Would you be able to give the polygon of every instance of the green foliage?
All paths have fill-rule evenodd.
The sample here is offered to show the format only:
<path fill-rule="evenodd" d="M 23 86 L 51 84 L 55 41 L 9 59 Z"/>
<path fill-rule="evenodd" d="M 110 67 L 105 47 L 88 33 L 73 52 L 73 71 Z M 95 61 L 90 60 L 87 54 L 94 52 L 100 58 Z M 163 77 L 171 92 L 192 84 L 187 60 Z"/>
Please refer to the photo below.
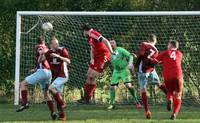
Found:
<path fill-rule="evenodd" d="M 5 82 L 0 83 L 0 96 L 5 96 L 5 95 L 9 97 L 10 96 L 14 93 L 14 85 L 13 81 L 9 80 L 5 80 Z"/>

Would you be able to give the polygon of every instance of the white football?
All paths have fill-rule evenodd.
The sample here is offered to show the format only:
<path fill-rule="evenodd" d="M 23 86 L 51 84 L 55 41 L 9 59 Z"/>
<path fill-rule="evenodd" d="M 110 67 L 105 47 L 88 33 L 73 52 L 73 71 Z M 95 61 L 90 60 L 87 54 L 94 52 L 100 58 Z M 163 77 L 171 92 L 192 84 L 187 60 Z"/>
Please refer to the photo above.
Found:
<path fill-rule="evenodd" d="M 53 29 L 53 25 L 49 22 L 44 23 L 42 25 L 42 29 L 45 31 L 52 31 Z"/>

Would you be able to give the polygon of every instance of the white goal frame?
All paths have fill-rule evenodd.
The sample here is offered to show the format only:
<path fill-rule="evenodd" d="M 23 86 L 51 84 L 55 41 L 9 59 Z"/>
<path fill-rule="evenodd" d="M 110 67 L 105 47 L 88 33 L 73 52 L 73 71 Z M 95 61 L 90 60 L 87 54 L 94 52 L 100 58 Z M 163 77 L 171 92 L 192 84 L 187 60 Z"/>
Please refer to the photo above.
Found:
<path fill-rule="evenodd" d="M 200 15 L 200 11 L 146 11 L 128 12 L 129 11 L 121 12 L 106 12 L 102 11 L 98 12 L 91 11 L 93 12 L 77 11 L 73 12 L 67 11 L 17 11 L 16 20 L 16 49 L 15 68 L 15 82 L 14 101 L 14 105 L 18 105 L 20 96 L 19 97 L 20 91 L 19 87 L 20 79 L 20 41 L 21 37 L 20 37 L 22 32 L 21 31 L 21 16 L 28 15 L 63 15 L 74 16 L 72 15 L 81 16 L 89 15 L 108 16 L 169 16 L 178 15 L 182 16 L 191 15 Z"/>

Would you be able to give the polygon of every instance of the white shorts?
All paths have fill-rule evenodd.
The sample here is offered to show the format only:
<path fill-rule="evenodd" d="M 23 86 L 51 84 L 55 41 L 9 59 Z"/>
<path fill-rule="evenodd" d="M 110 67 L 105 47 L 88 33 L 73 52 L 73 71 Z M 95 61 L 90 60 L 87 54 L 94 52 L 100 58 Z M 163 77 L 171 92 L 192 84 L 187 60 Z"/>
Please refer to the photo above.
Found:
<path fill-rule="evenodd" d="M 37 71 L 30 75 L 25 78 L 25 80 L 26 80 L 28 84 L 33 85 L 37 84 L 38 82 L 43 90 L 46 88 L 47 84 L 51 82 L 52 74 L 51 76 L 51 71 L 46 69 L 37 69 Z"/>
<path fill-rule="evenodd" d="M 157 72 L 155 70 L 149 73 L 146 73 L 138 72 L 138 77 L 140 89 L 146 89 L 148 84 L 151 84 L 158 85 L 160 82 Z"/>
<path fill-rule="evenodd" d="M 64 84 L 68 81 L 68 77 L 66 78 L 61 77 L 57 77 L 52 83 L 49 88 L 55 88 L 58 92 L 62 93 L 64 88 Z"/>

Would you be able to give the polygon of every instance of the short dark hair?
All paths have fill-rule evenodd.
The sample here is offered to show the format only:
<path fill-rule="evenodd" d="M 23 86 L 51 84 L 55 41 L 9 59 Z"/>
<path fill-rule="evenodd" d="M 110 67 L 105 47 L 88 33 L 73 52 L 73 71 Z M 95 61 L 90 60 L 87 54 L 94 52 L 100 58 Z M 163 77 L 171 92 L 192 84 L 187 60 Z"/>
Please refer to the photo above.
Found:
<path fill-rule="evenodd" d="M 45 41 L 45 37 L 43 36 L 39 36 L 37 39 L 37 43 L 39 44 L 43 44 Z"/>
<path fill-rule="evenodd" d="M 151 42 L 155 42 L 157 38 L 158 37 L 154 34 L 149 34 L 149 41 Z"/>
<path fill-rule="evenodd" d="M 177 48 L 178 50 L 179 46 L 179 42 L 175 40 L 172 40 L 168 42 L 172 45 L 173 48 Z"/>
<path fill-rule="evenodd" d="M 86 23 L 84 24 L 80 27 L 84 30 L 89 31 L 91 28 L 89 24 L 90 23 Z"/>

